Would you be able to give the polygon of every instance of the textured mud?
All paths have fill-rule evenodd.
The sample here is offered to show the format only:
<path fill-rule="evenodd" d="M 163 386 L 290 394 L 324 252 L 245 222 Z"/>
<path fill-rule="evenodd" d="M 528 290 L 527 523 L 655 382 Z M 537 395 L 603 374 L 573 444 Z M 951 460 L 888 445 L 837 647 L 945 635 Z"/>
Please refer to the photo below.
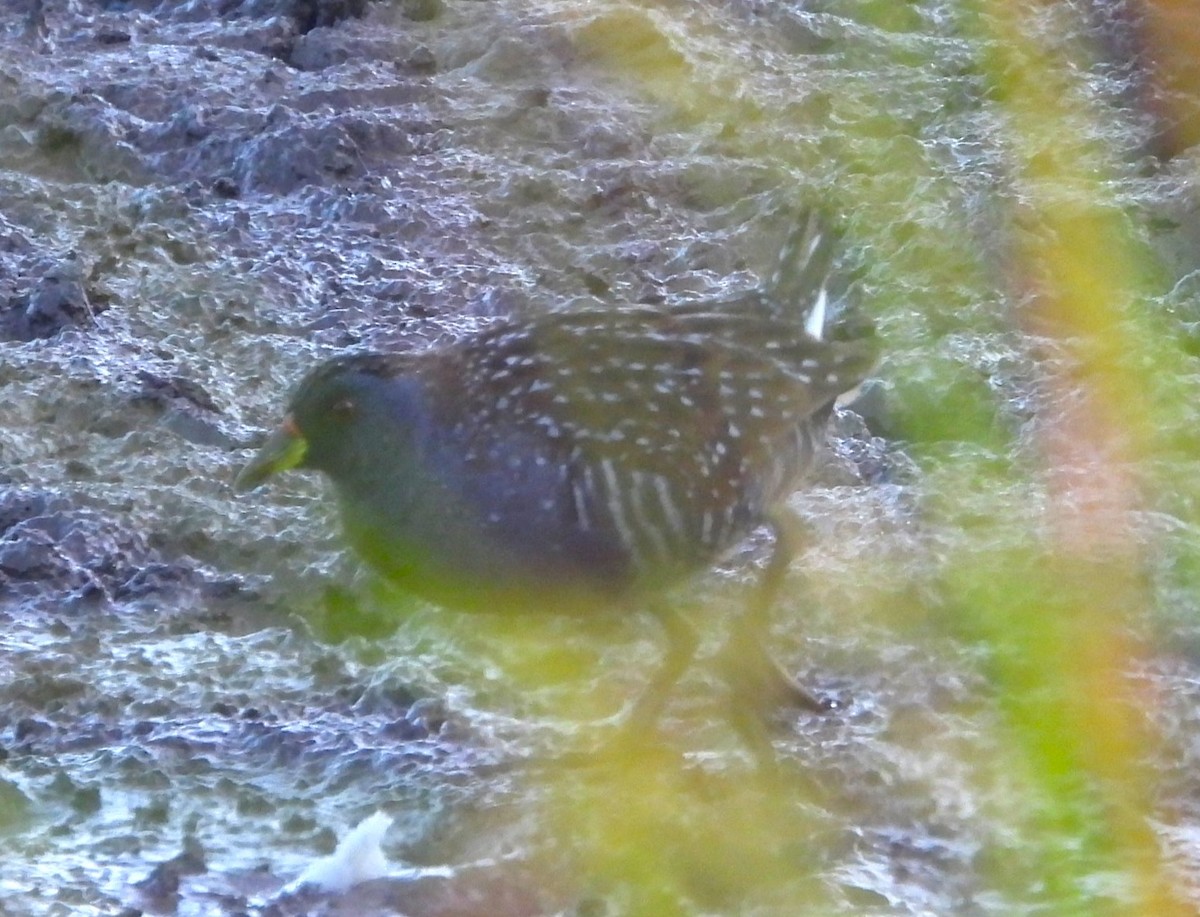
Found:
<path fill-rule="evenodd" d="M 996 886 L 994 862 L 1014 855 L 1014 779 L 1005 769 L 993 693 L 974 646 L 928 588 L 940 561 L 966 533 L 923 526 L 921 502 L 943 499 L 957 459 L 993 446 L 988 429 L 939 428 L 974 392 L 993 392 L 996 424 L 1012 431 L 1034 422 L 1037 373 L 1026 342 L 1002 320 L 1004 142 L 978 76 L 979 44 L 952 0 L 686 3 L 267 0 L 180 3 L 2 0 L 0 23 L 0 832 L 0 914 L 595 914 L 632 912 L 619 864 L 588 874 L 553 803 L 603 794 L 602 774 L 546 770 L 563 753 L 598 744 L 660 650 L 653 620 L 531 623 L 516 644 L 504 623 L 468 621 L 386 594 L 345 556 L 321 482 L 298 476 L 239 500 L 228 486 L 296 378 L 317 359 L 353 347 L 419 348 L 466 332 L 497 315 L 598 301 L 677 302 L 757 285 L 798 205 L 822 199 L 846 215 L 848 291 L 876 315 L 887 349 L 878 387 L 836 424 L 833 460 L 793 503 L 816 533 L 776 627 L 779 652 L 812 687 L 843 702 L 837 717 L 788 716 L 778 725 L 783 785 L 766 800 L 746 787 L 752 766 L 714 712 L 704 672 L 689 677 L 664 727 L 685 768 L 649 770 L 644 796 L 610 801 L 637 814 L 649 798 L 675 800 L 673 830 L 695 835 L 680 912 L 790 914 L 801 900 L 828 914 L 1039 914 L 1038 890 Z M 1183 336 L 1196 322 L 1196 162 L 1154 108 L 1124 3 L 1062 4 L 1060 27 L 1098 48 L 1090 79 L 1109 116 L 1078 126 L 1123 153 L 1118 184 L 1173 291 L 1155 305 Z M 1165 577 L 1163 638 L 1138 675 L 1154 688 L 1171 749 L 1162 762 L 1162 838 L 1189 892 L 1200 887 L 1195 605 Z M 337 897 L 270 898 L 349 826 L 379 808 L 396 818 L 386 850 L 408 872 Z M 756 541 L 695 587 L 714 632 L 764 557 Z M 781 824 L 770 851 L 737 847 L 738 819 Z M 915 463 L 893 438 L 915 425 L 934 446 Z M 763 864 L 790 878 L 758 894 L 742 873 Z M 1165 517 L 1146 523 L 1191 538 L 1187 521 Z M 523 682 L 520 653 L 552 660 Z"/>

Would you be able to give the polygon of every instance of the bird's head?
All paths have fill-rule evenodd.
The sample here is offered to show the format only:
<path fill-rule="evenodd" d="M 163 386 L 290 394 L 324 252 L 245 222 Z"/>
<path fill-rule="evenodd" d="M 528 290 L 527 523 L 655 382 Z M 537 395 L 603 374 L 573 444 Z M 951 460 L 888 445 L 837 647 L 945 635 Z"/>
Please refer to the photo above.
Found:
<path fill-rule="evenodd" d="M 233 486 L 240 492 L 252 490 L 276 473 L 295 468 L 319 469 L 340 483 L 398 458 L 393 452 L 399 438 L 408 439 L 417 417 L 417 402 L 413 396 L 415 382 L 404 377 L 405 364 L 397 358 L 371 354 L 363 354 L 332 359 L 313 370 L 296 386 L 283 421 L 239 474 Z"/>

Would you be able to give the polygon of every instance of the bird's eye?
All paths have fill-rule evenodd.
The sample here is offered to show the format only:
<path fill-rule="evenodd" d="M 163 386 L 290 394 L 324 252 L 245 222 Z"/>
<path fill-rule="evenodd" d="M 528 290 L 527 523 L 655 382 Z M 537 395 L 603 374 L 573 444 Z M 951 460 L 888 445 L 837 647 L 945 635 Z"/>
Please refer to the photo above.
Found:
<path fill-rule="evenodd" d="M 343 421 L 351 419 L 356 412 L 357 406 L 353 399 L 346 397 L 338 400 L 333 403 L 330 410 L 333 417 L 338 420 Z"/>

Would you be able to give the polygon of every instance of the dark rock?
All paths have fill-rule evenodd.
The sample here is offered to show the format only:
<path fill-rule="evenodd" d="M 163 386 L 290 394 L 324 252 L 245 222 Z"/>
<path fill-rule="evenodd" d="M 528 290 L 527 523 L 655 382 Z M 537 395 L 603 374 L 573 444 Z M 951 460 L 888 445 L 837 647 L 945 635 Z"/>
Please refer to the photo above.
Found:
<path fill-rule="evenodd" d="M 42 493 L 10 490 L 0 492 L 0 536 L 18 523 L 33 517 L 43 515 L 51 503 L 51 498 Z"/>
<path fill-rule="evenodd" d="M 134 884 L 143 894 L 156 901 L 163 902 L 176 898 L 179 892 L 182 878 L 189 875 L 202 874 L 207 871 L 205 852 L 199 841 L 190 835 L 184 839 L 184 850 L 175 857 L 156 865 L 145 879 Z"/>
<path fill-rule="evenodd" d="M 243 145 L 235 163 L 242 193 L 253 192 L 286 195 L 308 185 L 324 185 L 329 183 L 346 181 L 364 174 L 364 164 L 354 141 L 337 119 L 314 122 L 301 122 L 291 113 L 279 116 L 286 126 L 260 134 Z"/>
<path fill-rule="evenodd" d="M 179 375 L 164 376 L 147 370 L 138 370 L 136 375 L 143 387 L 139 397 L 149 400 L 161 405 L 175 399 L 180 399 L 206 411 L 220 413 L 220 408 L 204 388 L 196 382 Z"/>
<path fill-rule="evenodd" d="M 45 736 L 51 734 L 55 729 L 48 721 L 31 717 L 23 717 L 14 724 L 13 731 L 13 739 L 19 743 L 24 743 L 31 739 Z"/>
<path fill-rule="evenodd" d="M 425 46 L 420 46 L 412 52 L 405 63 L 408 69 L 416 73 L 432 73 L 437 71 L 437 59 L 431 50 Z"/>
<path fill-rule="evenodd" d="M 82 267 L 72 253 L 46 270 L 30 290 L 11 299 L 6 310 L 0 311 L 0 338 L 21 341 L 51 338 L 67 327 L 89 327 L 94 324 L 95 314 L 85 288 Z"/>
<path fill-rule="evenodd" d="M 95 38 L 98 43 L 102 45 L 114 45 L 127 43 L 131 41 L 131 33 L 126 30 L 112 27 L 103 27 L 96 33 Z"/>

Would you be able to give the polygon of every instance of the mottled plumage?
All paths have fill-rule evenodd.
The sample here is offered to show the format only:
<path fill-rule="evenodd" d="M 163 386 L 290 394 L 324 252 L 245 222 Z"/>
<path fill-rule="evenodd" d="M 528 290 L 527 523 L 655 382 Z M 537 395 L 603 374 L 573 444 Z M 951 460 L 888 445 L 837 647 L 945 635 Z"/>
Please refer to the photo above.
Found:
<path fill-rule="evenodd" d="M 793 237 L 772 288 L 804 301 L 781 304 L 771 292 L 700 305 L 598 307 L 508 319 L 450 346 L 414 353 L 353 355 L 336 358 L 315 369 L 294 392 L 284 429 L 242 473 L 237 486 L 248 490 L 275 470 L 298 465 L 326 472 L 337 489 L 349 540 L 371 565 L 398 584 L 440 603 L 471 609 L 589 608 L 620 596 L 651 593 L 709 564 L 769 517 L 809 467 L 835 397 L 860 383 L 875 362 L 874 342 L 818 340 L 822 325 L 832 241 L 812 216 Z"/>

